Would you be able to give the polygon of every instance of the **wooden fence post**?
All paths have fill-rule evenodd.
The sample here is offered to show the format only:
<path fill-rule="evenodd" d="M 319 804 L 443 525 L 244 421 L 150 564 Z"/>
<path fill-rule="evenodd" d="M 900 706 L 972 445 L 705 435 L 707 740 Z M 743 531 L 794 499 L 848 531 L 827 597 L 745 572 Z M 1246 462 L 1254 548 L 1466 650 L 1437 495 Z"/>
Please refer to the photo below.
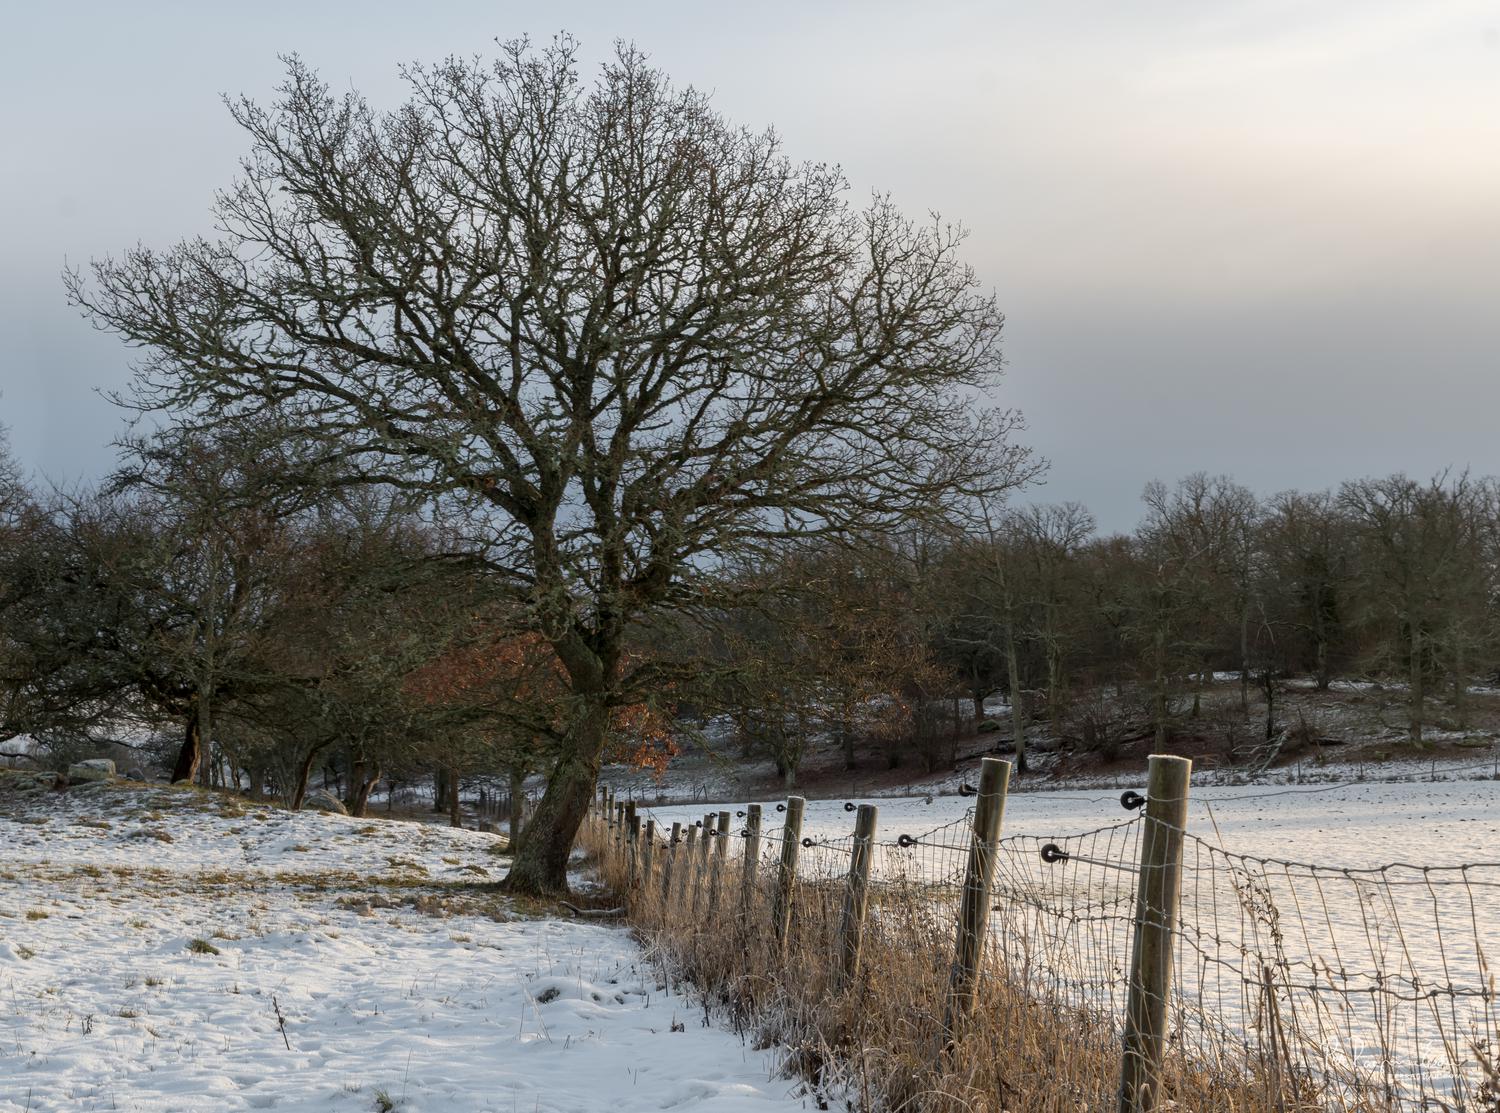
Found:
<path fill-rule="evenodd" d="M 677 846 L 680 838 L 681 826 L 680 822 L 673 822 L 669 840 L 663 856 L 663 874 L 661 894 L 662 912 L 664 919 L 670 909 L 672 890 L 672 880 L 674 865 L 677 855 Z"/>
<path fill-rule="evenodd" d="M 627 801 L 624 806 L 622 830 L 622 845 L 628 879 L 633 879 L 637 849 L 636 844 L 638 825 L 634 801 Z"/>
<path fill-rule="evenodd" d="M 1119 1101 L 1119 1113 L 1154 1113 L 1161 1103 L 1160 1082 L 1166 1040 L 1173 947 L 1179 903 L 1184 831 L 1186 825 L 1191 760 L 1169 755 L 1151 755 L 1149 761 L 1147 800 L 1140 842 L 1139 879 L 1124 1036 Z"/>
<path fill-rule="evenodd" d="M 654 879 L 654 855 L 656 839 L 656 823 L 654 818 L 646 820 L 644 835 L 641 850 L 641 889 L 643 893 L 649 892 L 649 887 Z"/>
<path fill-rule="evenodd" d="M 711 920 L 716 913 L 722 884 L 727 852 L 731 814 L 727 811 L 720 811 L 717 816 L 717 837 L 713 851 L 713 863 L 710 870 L 707 915 Z"/>
<path fill-rule="evenodd" d="M 981 764 L 980 782 L 958 918 L 955 951 L 944 1023 L 945 1047 L 956 1039 L 958 1027 L 973 1011 L 990 909 L 990 896 L 998 859 L 998 844 L 1011 769 L 1011 763 L 995 758 L 983 758 Z"/>
<path fill-rule="evenodd" d="M 760 804 L 750 804 L 747 808 L 746 831 L 743 866 L 741 878 L 740 909 L 742 925 L 748 928 L 748 918 L 751 907 L 758 868 L 761 836 L 762 809 Z"/>
<path fill-rule="evenodd" d="M 710 843 L 714 841 L 716 815 L 709 812 L 703 819 L 702 834 L 699 843 L 697 860 L 694 870 L 691 904 L 691 915 L 695 923 L 698 917 L 702 893 L 705 886 L 707 865 L 709 860 Z"/>
<path fill-rule="evenodd" d="M 697 826 L 691 823 L 686 826 L 685 834 L 686 838 L 685 844 L 682 848 L 682 860 L 677 871 L 677 882 L 674 900 L 679 910 L 685 910 L 687 906 L 687 895 L 692 884 L 694 867 L 696 856 L 696 846 L 699 830 Z"/>
<path fill-rule="evenodd" d="M 640 885 L 640 866 L 642 826 L 640 816 L 635 814 L 633 805 L 630 809 L 630 815 L 628 877 L 629 885 L 633 889 Z"/>
<path fill-rule="evenodd" d="M 851 852 L 851 860 L 840 925 L 841 974 L 840 986 L 848 985 L 857 976 L 868 903 L 868 890 L 873 848 L 873 840 L 878 812 L 875 805 L 861 804 L 857 812 Z"/>
<path fill-rule="evenodd" d="M 778 947 L 784 947 L 789 930 L 800 845 L 802 823 L 805 804 L 804 798 L 793 796 L 788 798 L 778 880 L 772 914 L 773 931 Z"/>

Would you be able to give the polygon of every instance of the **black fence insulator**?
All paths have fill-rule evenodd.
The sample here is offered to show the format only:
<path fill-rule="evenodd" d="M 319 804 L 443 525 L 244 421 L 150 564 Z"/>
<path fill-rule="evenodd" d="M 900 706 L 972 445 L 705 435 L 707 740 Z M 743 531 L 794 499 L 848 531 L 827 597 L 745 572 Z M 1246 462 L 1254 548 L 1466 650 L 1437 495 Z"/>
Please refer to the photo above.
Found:
<path fill-rule="evenodd" d="M 801 841 L 801 845 L 805 848 L 811 848 L 816 845 L 815 840 L 810 837 L 804 837 Z"/>
<path fill-rule="evenodd" d="M 900 834 L 897 839 L 897 845 L 903 848 L 909 848 L 917 844 L 917 840 L 912 836 L 905 834 Z"/>
<path fill-rule="evenodd" d="M 786 805 L 783 803 L 778 803 L 776 806 L 776 811 L 781 812 L 786 812 Z"/>
<path fill-rule="evenodd" d="M 1133 790 L 1127 790 L 1120 796 L 1120 802 L 1122 807 L 1127 810 L 1137 810 L 1143 807 L 1146 803 L 1146 797 L 1139 793 Z"/>
<path fill-rule="evenodd" d="M 843 809 L 847 812 L 853 812 L 857 810 L 857 805 L 852 802 L 845 802 L 843 805 Z"/>
<path fill-rule="evenodd" d="M 957 794 L 965 797 L 978 795 L 978 789 L 966 783 L 961 783 Z"/>
<path fill-rule="evenodd" d="M 703 824 L 701 820 L 696 820 L 698 821 L 694 821 L 693 826 L 697 828 L 702 828 Z"/>
<path fill-rule="evenodd" d="M 1050 864 L 1067 861 L 1069 857 L 1068 853 L 1054 843 L 1048 843 L 1041 847 L 1040 854 L 1043 861 Z"/>
<path fill-rule="evenodd" d="M 737 818 L 743 818 L 746 816 L 746 812 L 742 810 L 737 810 L 735 814 Z"/>
<path fill-rule="evenodd" d="M 745 838 L 749 838 L 749 832 L 747 828 L 743 828 L 738 832 L 738 837 Z"/>

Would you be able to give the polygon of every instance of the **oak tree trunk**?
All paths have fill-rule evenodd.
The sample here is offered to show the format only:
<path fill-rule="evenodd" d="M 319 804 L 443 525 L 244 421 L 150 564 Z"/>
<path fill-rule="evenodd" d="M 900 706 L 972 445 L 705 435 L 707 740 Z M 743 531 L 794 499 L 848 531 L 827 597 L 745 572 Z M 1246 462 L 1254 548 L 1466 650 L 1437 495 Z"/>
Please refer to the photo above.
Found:
<path fill-rule="evenodd" d="M 188 715 L 183 744 L 180 748 L 171 778 L 172 783 L 194 783 L 198 774 L 203 754 L 198 703 L 196 697 L 192 702 Z"/>
<path fill-rule="evenodd" d="M 567 864 L 578 831 L 593 800 L 608 723 L 608 712 L 601 699 L 594 699 L 593 706 L 582 710 L 565 739 L 542 796 L 522 834 L 521 843 L 503 887 L 510 892 L 541 896 L 568 892 Z"/>
<path fill-rule="evenodd" d="M 291 810 L 297 811 L 301 809 L 307 792 L 311 770 L 317 758 L 320 748 L 314 748 L 305 757 L 299 768 L 296 782 L 291 803 Z"/>
<path fill-rule="evenodd" d="M 351 816 L 363 818 L 366 814 L 370 795 L 381 776 L 381 766 L 377 763 L 372 765 L 362 760 L 355 764 L 355 769 L 351 777 L 350 793 L 346 805 Z"/>

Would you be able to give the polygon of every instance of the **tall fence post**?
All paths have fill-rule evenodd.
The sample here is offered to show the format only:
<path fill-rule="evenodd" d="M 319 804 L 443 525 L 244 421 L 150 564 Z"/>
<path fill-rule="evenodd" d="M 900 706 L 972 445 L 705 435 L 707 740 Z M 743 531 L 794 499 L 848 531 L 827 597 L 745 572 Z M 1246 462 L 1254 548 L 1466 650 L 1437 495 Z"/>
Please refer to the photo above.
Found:
<path fill-rule="evenodd" d="M 720 811 L 717 816 L 717 837 L 713 850 L 713 863 L 710 871 L 707 914 L 711 918 L 715 915 L 719 901 L 726 861 L 731 814 L 727 811 Z"/>
<path fill-rule="evenodd" d="M 709 813 L 704 816 L 702 828 L 702 836 L 699 842 L 697 859 L 694 869 L 690 915 L 696 923 L 698 917 L 703 890 L 705 886 L 710 844 L 714 840 L 716 815 Z"/>
<path fill-rule="evenodd" d="M 642 824 L 640 816 L 636 814 L 632 803 L 629 808 L 629 834 L 628 879 L 630 887 L 634 889 L 640 885 L 641 849 Z"/>
<path fill-rule="evenodd" d="M 664 852 L 661 897 L 663 919 L 667 916 L 670 909 L 672 892 L 672 879 L 681 829 L 681 822 L 673 822 L 668 843 Z"/>
<path fill-rule="evenodd" d="M 875 830 L 878 811 L 875 805 L 861 804 L 858 808 L 853 836 L 850 867 L 840 923 L 841 985 L 847 985 L 857 976 L 868 903 L 868 890 Z"/>
<path fill-rule="evenodd" d="M 740 912 L 742 925 L 748 927 L 748 921 L 758 869 L 760 849 L 762 817 L 762 809 L 760 804 L 751 804 L 747 806 L 746 831 L 743 866 L 741 877 Z"/>
<path fill-rule="evenodd" d="M 1140 842 L 1139 878 L 1123 1047 L 1119 1101 L 1119 1113 L 1155 1113 L 1161 1102 L 1161 1074 L 1166 1041 L 1173 946 L 1179 904 L 1184 832 L 1186 826 L 1191 760 L 1169 755 L 1151 755 L 1149 761 L 1147 800 Z"/>
<path fill-rule="evenodd" d="M 617 852 L 622 851 L 625 843 L 625 806 L 623 802 L 617 802 L 615 806 L 615 836 L 614 841 Z"/>
<path fill-rule="evenodd" d="M 694 864 L 696 859 L 696 847 L 699 828 L 690 822 L 685 829 L 685 844 L 681 850 L 682 861 L 677 871 L 677 882 L 674 900 L 679 910 L 685 910 L 687 906 L 688 893 L 692 885 Z"/>
<path fill-rule="evenodd" d="M 624 871 L 627 884 L 631 881 L 634 870 L 635 847 L 632 829 L 635 812 L 633 803 L 622 803 L 618 848 L 621 867 Z"/>
<path fill-rule="evenodd" d="M 979 970 L 989 918 L 991 893 L 998 857 L 998 844 L 1011 769 L 1011 763 L 995 758 L 983 758 L 981 764 L 980 784 L 973 822 L 971 840 L 959 910 L 954 958 L 944 1022 L 945 1047 L 955 1040 L 959 1026 L 972 1012 L 976 996 Z"/>
<path fill-rule="evenodd" d="M 656 823 L 654 819 L 646 819 L 644 835 L 641 847 L 641 888 L 643 893 L 649 892 L 649 887 L 654 879 L 654 856 L 656 840 Z"/>
<path fill-rule="evenodd" d="M 784 946 L 789 930 L 800 845 L 802 823 L 805 804 L 804 798 L 793 796 L 788 798 L 786 805 L 786 818 L 778 878 L 772 914 L 773 931 L 778 948 Z"/>

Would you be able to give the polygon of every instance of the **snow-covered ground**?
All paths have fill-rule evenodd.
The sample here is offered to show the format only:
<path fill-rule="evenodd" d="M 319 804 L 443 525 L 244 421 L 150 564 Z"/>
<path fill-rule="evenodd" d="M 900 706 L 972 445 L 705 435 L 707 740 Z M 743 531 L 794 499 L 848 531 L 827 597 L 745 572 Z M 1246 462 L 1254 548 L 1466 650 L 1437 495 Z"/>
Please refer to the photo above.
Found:
<path fill-rule="evenodd" d="M 428 1113 L 800 1108 L 799 1085 L 778 1076 L 772 1054 L 753 1050 L 690 1000 L 666 989 L 624 928 L 528 915 L 485 885 L 505 873 L 492 836 L 440 827 L 283 811 L 168 789 L 97 788 L 19 797 L 0 784 L 0 1113 L 236 1111 L 270 1109 L 301 1113 L 383 1110 Z"/>

